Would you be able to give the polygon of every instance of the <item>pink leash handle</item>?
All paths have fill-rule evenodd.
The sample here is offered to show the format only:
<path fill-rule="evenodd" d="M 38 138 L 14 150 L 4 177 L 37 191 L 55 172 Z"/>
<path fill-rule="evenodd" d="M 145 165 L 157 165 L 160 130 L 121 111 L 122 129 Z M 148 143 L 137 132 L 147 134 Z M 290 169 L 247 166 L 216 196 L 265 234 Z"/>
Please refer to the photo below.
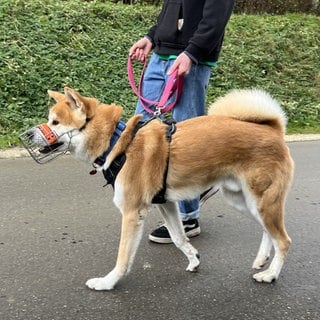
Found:
<path fill-rule="evenodd" d="M 183 77 L 179 76 L 177 68 L 169 77 L 161 96 L 160 101 L 155 101 L 147 99 L 142 96 L 142 89 L 144 72 L 147 64 L 147 60 L 145 58 L 143 64 L 143 69 L 139 81 L 138 87 L 136 86 L 132 63 L 132 60 L 129 56 L 127 64 L 127 71 L 129 83 L 134 93 L 136 94 L 145 110 L 149 113 L 156 115 L 168 112 L 175 106 L 182 94 L 183 84 Z M 170 104 L 166 104 L 168 101 L 175 93 L 175 99 Z M 156 111 L 149 108 L 146 104 L 156 106 Z"/>

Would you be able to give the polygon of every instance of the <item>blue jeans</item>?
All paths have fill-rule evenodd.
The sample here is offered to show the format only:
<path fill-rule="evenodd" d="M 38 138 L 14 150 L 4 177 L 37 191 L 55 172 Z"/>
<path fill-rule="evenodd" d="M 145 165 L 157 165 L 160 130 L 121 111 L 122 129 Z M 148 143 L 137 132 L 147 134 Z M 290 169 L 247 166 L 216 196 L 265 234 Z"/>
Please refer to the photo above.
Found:
<path fill-rule="evenodd" d="M 173 118 L 177 121 L 182 121 L 194 117 L 204 115 L 206 108 L 206 101 L 205 103 L 206 92 L 211 72 L 211 67 L 199 64 L 197 65 L 193 64 L 189 74 L 185 76 L 182 96 L 172 111 Z M 159 101 L 162 92 L 165 84 L 168 77 L 167 72 L 175 60 L 161 60 L 158 55 L 154 54 L 153 53 L 146 69 L 143 82 L 142 95 L 149 100 Z M 180 201 L 179 206 L 180 216 L 183 221 L 199 218 L 199 197 L 190 201 Z M 153 115 L 145 111 L 140 101 L 138 101 L 136 108 L 135 114 L 143 114 L 143 121 L 148 119 Z"/>

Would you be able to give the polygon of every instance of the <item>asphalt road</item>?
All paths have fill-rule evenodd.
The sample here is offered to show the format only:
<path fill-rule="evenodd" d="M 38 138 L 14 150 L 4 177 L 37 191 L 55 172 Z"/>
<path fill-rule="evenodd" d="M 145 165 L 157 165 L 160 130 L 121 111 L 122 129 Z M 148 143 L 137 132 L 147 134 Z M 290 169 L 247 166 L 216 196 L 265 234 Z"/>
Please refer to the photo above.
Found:
<path fill-rule="evenodd" d="M 226 205 L 218 194 L 203 207 L 200 223 L 202 230 L 201 236 L 191 240 L 201 253 L 201 265 L 198 273 L 192 274 L 184 271 L 187 265 L 185 257 L 172 245 L 159 245 L 150 243 L 147 238 L 148 233 L 161 219 L 154 209 L 147 218 L 145 232 L 132 272 L 111 292 L 96 292 L 86 288 L 85 283 L 88 278 L 104 275 L 113 268 L 116 257 L 121 217 L 112 202 L 112 189 L 102 187 L 104 183 L 102 176 L 89 176 L 90 166 L 79 162 L 68 156 L 42 166 L 38 165 L 29 158 L 9 159 L 0 159 L 0 316 L 1 320 L 40 320 L 161 319 L 171 320 L 210 319 L 241 319 L 320 320 L 320 141 L 288 142 L 296 165 L 295 179 L 288 198 L 286 221 L 288 232 L 294 242 L 278 282 L 270 284 L 262 284 L 253 282 L 251 266 L 260 242 L 260 229 L 255 222 Z"/>

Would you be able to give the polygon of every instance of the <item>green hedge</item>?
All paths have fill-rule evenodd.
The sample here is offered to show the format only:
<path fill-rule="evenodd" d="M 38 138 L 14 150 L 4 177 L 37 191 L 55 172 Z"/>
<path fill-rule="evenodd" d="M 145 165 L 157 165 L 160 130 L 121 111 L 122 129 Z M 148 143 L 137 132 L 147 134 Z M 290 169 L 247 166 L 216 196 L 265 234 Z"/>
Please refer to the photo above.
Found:
<path fill-rule="evenodd" d="M 320 14 L 320 5 L 318 0 L 265 0 L 236 0 L 235 11 L 238 13 L 249 13 L 253 14 L 264 13 L 280 14 L 289 13 L 307 13 Z"/>
<path fill-rule="evenodd" d="M 307 13 L 320 14 L 320 5 L 319 0 L 262 0 L 235 0 L 235 6 L 234 11 L 237 13 L 246 13 L 253 14 L 270 13 L 274 14 L 295 13 Z M 104 0 L 114 3 L 137 4 L 161 5 L 163 0 Z M 91 0 L 84 0 L 87 1 L 93 1 Z"/>
<path fill-rule="evenodd" d="M 70 86 L 89 96 L 94 96 L 107 103 L 114 102 L 122 104 L 125 108 L 125 119 L 133 114 L 136 99 L 128 84 L 126 74 L 126 62 L 128 50 L 131 44 L 146 32 L 157 16 L 158 8 L 139 5 L 131 6 L 101 1 L 84 2 L 79 0 L 61 1 L 55 0 L 35 1 L 0 0 L 0 109 L 0 147 L 17 144 L 17 133 L 45 119 L 48 107 L 52 103 L 46 95 L 47 89 L 62 91 L 64 86 Z M 270 91 L 284 106 L 289 116 L 291 130 L 315 130 L 320 123 L 319 72 L 320 68 L 319 49 L 320 19 L 315 15 L 297 15 L 271 16 L 234 15 L 228 26 L 224 47 L 218 67 L 213 73 L 208 92 L 208 102 L 212 101 L 218 96 L 233 88 L 260 87 Z"/>

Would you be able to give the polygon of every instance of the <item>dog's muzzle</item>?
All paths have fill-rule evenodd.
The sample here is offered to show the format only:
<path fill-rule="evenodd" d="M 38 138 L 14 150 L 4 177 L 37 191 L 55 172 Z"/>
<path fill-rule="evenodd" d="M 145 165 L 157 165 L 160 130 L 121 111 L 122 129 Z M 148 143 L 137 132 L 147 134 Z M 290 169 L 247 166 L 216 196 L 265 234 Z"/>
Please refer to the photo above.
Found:
<path fill-rule="evenodd" d="M 58 137 L 56 133 L 46 124 L 41 124 L 30 129 L 19 135 L 20 140 L 31 156 L 37 163 L 42 164 L 46 163 L 67 152 L 69 150 L 64 148 L 61 151 L 60 148 L 64 143 L 58 141 Z"/>

